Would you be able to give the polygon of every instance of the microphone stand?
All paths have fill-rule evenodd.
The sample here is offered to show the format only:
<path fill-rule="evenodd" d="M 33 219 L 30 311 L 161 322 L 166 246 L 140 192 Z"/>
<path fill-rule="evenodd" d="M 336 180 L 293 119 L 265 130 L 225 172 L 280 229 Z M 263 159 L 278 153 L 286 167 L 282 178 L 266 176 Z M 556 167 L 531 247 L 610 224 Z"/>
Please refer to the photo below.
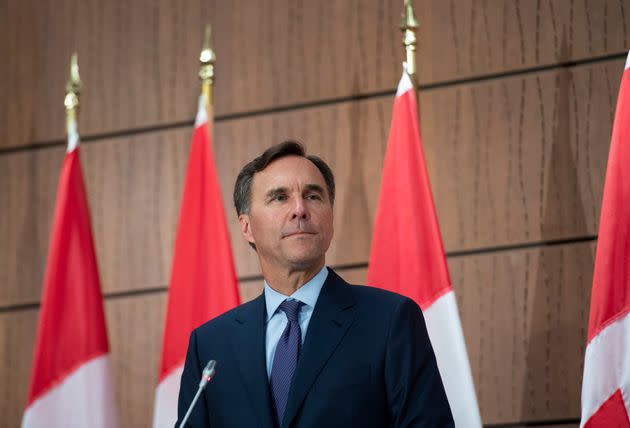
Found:
<path fill-rule="evenodd" d="M 201 393 L 205 388 L 215 374 L 216 370 L 215 371 L 216 361 L 214 360 L 209 360 L 202 373 L 202 377 L 196 394 L 193 399 L 179 427 L 180 428 L 184 427 Z"/>

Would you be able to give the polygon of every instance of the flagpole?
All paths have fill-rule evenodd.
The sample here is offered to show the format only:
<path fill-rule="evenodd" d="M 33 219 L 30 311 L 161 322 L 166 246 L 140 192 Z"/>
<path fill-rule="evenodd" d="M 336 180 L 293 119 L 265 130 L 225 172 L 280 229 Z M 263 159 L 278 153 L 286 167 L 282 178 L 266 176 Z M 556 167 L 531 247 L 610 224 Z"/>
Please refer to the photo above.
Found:
<path fill-rule="evenodd" d="M 213 103 L 214 66 L 216 59 L 216 55 L 212 48 L 212 33 L 211 26 L 209 23 L 206 27 L 200 58 L 200 67 L 199 76 L 201 80 L 201 94 L 206 96 L 206 110 L 208 114 L 208 123 L 212 122 L 212 117 L 211 110 Z"/>
<path fill-rule="evenodd" d="M 403 34 L 403 44 L 406 55 L 405 64 L 406 62 L 406 70 L 409 75 L 414 86 L 414 92 L 416 96 L 416 101 L 418 101 L 417 87 L 418 85 L 417 79 L 416 56 L 416 49 L 417 41 L 416 30 L 418 29 L 419 25 L 414 13 L 413 6 L 410 0 L 404 0 L 403 9 L 401 17 L 401 21 L 400 28 Z"/>
<path fill-rule="evenodd" d="M 81 87 L 81 83 L 79 73 L 78 61 L 76 52 L 74 52 L 71 57 L 69 79 L 66 85 L 66 93 L 64 101 L 64 105 L 66 109 L 66 130 L 68 134 L 76 131 L 76 127 L 79 110 L 79 98 Z"/>

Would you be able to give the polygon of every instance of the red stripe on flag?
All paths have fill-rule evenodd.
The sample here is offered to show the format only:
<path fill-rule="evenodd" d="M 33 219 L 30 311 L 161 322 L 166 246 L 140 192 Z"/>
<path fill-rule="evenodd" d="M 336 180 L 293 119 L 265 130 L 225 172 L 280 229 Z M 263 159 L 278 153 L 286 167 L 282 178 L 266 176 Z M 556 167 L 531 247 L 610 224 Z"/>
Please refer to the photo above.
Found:
<path fill-rule="evenodd" d="M 90 217 L 86 193 L 82 175 L 78 148 L 65 156 L 59 183 L 47 264 L 44 280 L 43 293 L 32 367 L 32 371 L 27 403 L 27 407 L 84 363 L 108 352 L 108 345 L 98 271 L 91 229 Z"/>
<path fill-rule="evenodd" d="M 585 424 L 583 428 L 630 428 L 630 421 L 621 392 L 618 388 L 588 420 Z"/>
<path fill-rule="evenodd" d="M 617 102 L 615 119 L 613 128 L 604 189 L 592 292 L 588 336 L 588 343 L 605 327 L 630 311 L 630 176 L 627 169 L 630 164 L 630 70 L 626 70 L 623 75 Z"/>
<path fill-rule="evenodd" d="M 368 284 L 406 295 L 414 300 L 424 310 L 440 297 L 452 289 L 436 214 L 420 134 L 415 93 L 410 89 L 395 99 L 381 182 L 381 187 L 377 209 L 368 269 Z"/>
<path fill-rule="evenodd" d="M 190 334 L 193 329 L 239 304 L 239 296 L 230 240 L 207 122 L 194 129 L 185 182 L 175 245 L 168 298 L 161 366 L 159 376 L 160 383 L 173 369 L 183 364 Z"/>

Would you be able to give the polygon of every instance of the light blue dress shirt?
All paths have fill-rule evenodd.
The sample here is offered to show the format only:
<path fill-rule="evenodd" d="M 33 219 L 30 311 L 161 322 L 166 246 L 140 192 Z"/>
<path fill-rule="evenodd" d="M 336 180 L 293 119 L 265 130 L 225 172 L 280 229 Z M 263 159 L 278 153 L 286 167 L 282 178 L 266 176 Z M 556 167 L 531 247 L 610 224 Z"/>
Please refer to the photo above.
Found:
<path fill-rule="evenodd" d="M 268 377 L 270 377 L 276 348 L 279 340 L 288 322 L 288 320 L 284 312 L 277 308 L 286 298 L 300 300 L 303 304 L 298 315 L 298 319 L 300 326 L 303 343 L 310 320 L 313 311 L 323 285 L 329 273 L 325 265 L 313 278 L 297 290 L 290 296 L 286 296 L 272 289 L 265 280 L 264 286 L 264 293 L 267 313 L 266 328 L 266 355 L 267 371 Z"/>

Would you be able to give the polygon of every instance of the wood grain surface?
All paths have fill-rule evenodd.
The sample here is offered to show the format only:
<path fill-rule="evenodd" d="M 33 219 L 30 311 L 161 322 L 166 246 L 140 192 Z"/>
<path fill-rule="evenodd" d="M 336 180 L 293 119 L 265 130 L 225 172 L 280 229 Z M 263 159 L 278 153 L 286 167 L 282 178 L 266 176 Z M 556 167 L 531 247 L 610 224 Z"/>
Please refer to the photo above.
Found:
<path fill-rule="evenodd" d="M 198 57 L 205 23 L 213 23 L 216 55 L 216 110 L 219 115 L 247 112 L 394 89 L 400 75 L 402 53 L 400 25 L 401 0 L 338 1 L 270 0 L 206 1 L 133 1 L 64 0 L 60 1 L 8 0 L 0 11 L 0 56 L 11 59 L 0 66 L 0 93 L 4 102 L 0 104 L 0 147 L 13 147 L 62 139 L 64 132 L 62 103 L 70 53 L 77 50 L 84 84 L 82 100 L 82 130 L 88 135 L 188 121 L 193 117 L 198 89 Z M 601 0 L 596 3 L 573 0 L 517 0 L 415 0 L 419 22 L 419 71 L 422 85 L 495 74 L 625 52 L 630 42 L 628 23 L 630 7 L 625 0 Z"/>
<path fill-rule="evenodd" d="M 421 96 L 424 147 L 445 247 L 448 252 L 560 239 L 596 234 L 615 98 L 615 77 L 623 63 L 614 61 L 558 72 L 552 71 L 423 92 Z M 239 277 L 259 275 L 258 259 L 240 235 L 231 200 L 234 180 L 241 166 L 268 147 L 287 138 L 298 138 L 329 162 L 336 175 L 338 190 L 335 211 L 335 236 L 327 260 L 333 265 L 366 263 L 393 100 L 389 96 L 219 122 L 216 127 L 215 152 Z M 113 138 L 82 145 L 82 159 L 89 196 L 102 283 L 105 293 L 166 286 L 170 272 L 171 256 L 192 127 Z M 0 156 L 0 171 L 5 171 L 7 179 L 0 181 L 0 205 L 7 208 L 0 221 L 0 281 L 10 286 L 0 288 L 0 306 L 39 300 L 59 170 L 65 150 L 59 147 Z"/>

